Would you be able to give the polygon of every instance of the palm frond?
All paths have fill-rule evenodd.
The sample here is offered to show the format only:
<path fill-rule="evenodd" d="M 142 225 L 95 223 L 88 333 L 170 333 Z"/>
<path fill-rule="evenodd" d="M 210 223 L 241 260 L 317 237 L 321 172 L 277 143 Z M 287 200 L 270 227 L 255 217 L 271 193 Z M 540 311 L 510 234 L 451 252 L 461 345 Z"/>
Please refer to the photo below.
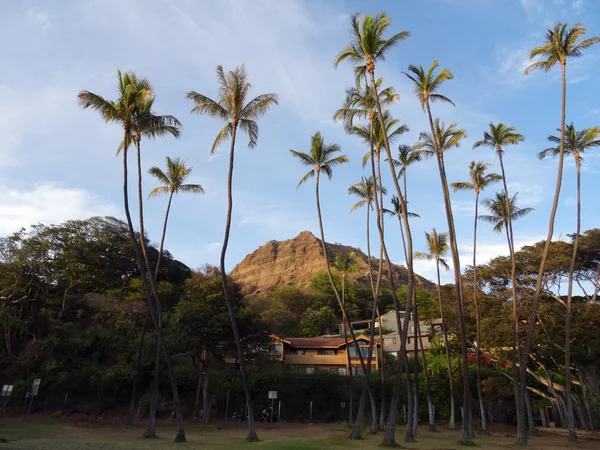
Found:
<path fill-rule="evenodd" d="M 219 145 L 231 137 L 232 130 L 233 128 L 231 123 L 227 123 L 219 132 L 215 138 L 215 139 L 211 148 L 210 152 L 211 156 L 215 152 Z"/>
<path fill-rule="evenodd" d="M 211 117 L 221 119 L 226 121 L 229 120 L 229 113 L 223 106 L 211 99 L 194 91 L 191 91 L 187 93 L 186 97 L 194 102 L 195 105 L 191 111 L 191 113 L 197 113 L 203 115 L 207 115 Z"/>

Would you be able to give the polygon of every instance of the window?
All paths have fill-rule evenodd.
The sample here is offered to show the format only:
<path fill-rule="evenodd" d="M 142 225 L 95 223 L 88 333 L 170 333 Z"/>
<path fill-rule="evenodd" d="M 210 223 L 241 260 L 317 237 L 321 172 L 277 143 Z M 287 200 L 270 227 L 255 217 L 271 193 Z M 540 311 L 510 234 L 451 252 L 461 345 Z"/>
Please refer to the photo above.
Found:
<path fill-rule="evenodd" d="M 305 349 L 296 349 L 292 351 L 292 354 L 299 355 L 305 355 Z"/>
<path fill-rule="evenodd" d="M 315 372 L 315 368 L 313 367 L 307 367 L 305 368 L 306 374 L 314 374 Z"/>
<path fill-rule="evenodd" d="M 346 375 L 347 372 L 345 367 L 338 367 L 334 368 L 331 368 L 331 373 L 337 374 L 340 375 Z"/>
<path fill-rule="evenodd" d="M 270 354 L 272 355 L 281 356 L 282 352 L 282 345 L 280 344 L 275 344 L 270 347 Z"/>
<path fill-rule="evenodd" d="M 348 350 L 349 351 L 350 357 L 357 358 L 358 358 L 358 354 L 355 346 L 351 346 Z M 368 350 L 369 350 L 368 347 L 359 347 L 360 349 L 361 354 L 363 357 L 367 357 L 369 353 Z"/>
<path fill-rule="evenodd" d="M 392 338 L 392 344 L 396 344 L 396 338 Z"/>
<path fill-rule="evenodd" d="M 363 375 L 363 370 L 361 366 L 354 366 L 356 367 L 352 367 L 353 373 L 356 375 Z"/>
<path fill-rule="evenodd" d="M 335 355 L 335 350 L 333 349 L 318 349 L 317 351 L 317 355 L 328 355 L 330 356 Z"/>

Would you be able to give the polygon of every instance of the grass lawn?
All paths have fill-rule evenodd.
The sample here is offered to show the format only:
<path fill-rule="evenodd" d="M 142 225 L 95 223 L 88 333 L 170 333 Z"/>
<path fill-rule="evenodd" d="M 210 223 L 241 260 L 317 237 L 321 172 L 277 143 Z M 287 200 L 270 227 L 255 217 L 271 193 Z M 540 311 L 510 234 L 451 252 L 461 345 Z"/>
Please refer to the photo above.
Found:
<path fill-rule="evenodd" d="M 6 439 L 9 443 L 0 443 L 0 450 L 9 449 L 51 450 L 136 449 L 144 450 L 186 448 L 204 450 L 262 449 L 283 450 L 358 449 L 377 449 L 383 435 L 372 436 L 368 435 L 361 441 L 348 440 L 349 430 L 337 424 L 317 424 L 309 425 L 293 424 L 259 425 L 260 443 L 244 443 L 245 426 L 236 424 L 229 424 L 222 427 L 186 424 L 188 442 L 184 444 L 173 444 L 174 428 L 170 423 L 157 428 L 159 439 L 147 440 L 140 437 L 143 431 L 143 422 L 132 428 L 116 425 L 97 423 L 77 423 L 44 419 L 11 419 L 0 423 L 0 438 Z M 452 449 L 461 448 L 456 443 L 460 432 L 442 429 L 439 433 L 429 433 L 425 429 L 419 430 L 418 442 L 408 444 L 402 443 L 403 427 L 398 427 L 397 432 L 398 441 L 406 448 L 417 449 Z M 564 436 L 547 433 L 531 439 L 527 448 L 545 450 L 562 449 L 600 449 L 600 442 L 583 440 L 572 447 Z M 514 429 L 496 428 L 491 436 L 476 436 L 477 447 L 485 449 L 503 449 L 514 448 L 514 437 L 508 433 Z"/>

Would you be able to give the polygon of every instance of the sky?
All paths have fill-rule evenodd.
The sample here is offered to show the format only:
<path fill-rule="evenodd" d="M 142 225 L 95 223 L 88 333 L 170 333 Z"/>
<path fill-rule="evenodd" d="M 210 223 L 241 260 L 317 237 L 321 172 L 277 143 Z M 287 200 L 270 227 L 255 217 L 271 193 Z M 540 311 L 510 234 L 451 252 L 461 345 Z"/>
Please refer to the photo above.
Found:
<path fill-rule="evenodd" d="M 448 123 L 455 122 L 469 133 L 461 146 L 446 153 L 448 181 L 467 181 L 470 160 L 489 162 L 494 173 L 501 170 L 492 149 L 471 149 L 492 121 L 515 126 L 525 137 L 524 143 L 506 149 L 505 162 L 509 191 L 519 193 L 519 205 L 536 209 L 514 225 L 515 242 L 519 247 L 545 238 L 556 177 L 556 160 L 539 161 L 536 153 L 548 147 L 546 138 L 560 126 L 560 75 L 558 70 L 524 76 L 530 49 L 543 43 L 544 31 L 558 21 L 583 22 L 591 36 L 600 35 L 600 4 L 592 0 L 430 0 L 417 2 L 317 0 L 90 0 L 74 2 L 32 0 L 5 4 L 0 19 L 0 61 L 0 234 L 5 235 L 35 223 L 49 224 L 103 214 L 123 218 L 121 161 L 115 154 L 122 135 L 118 126 L 105 124 L 95 112 L 79 108 L 76 94 L 84 88 L 113 100 L 116 96 L 116 70 L 133 71 L 150 80 L 156 92 L 155 112 L 175 115 L 183 124 L 182 137 L 143 142 L 143 167 L 164 166 L 165 156 L 184 158 L 194 170 L 188 181 L 203 185 L 206 195 L 181 194 L 174 199 L 165 247 L 190 267 L 218 263 L 225 221 L 228 144 L 210 156 L 210 147 L 223 122 L 189 113 L 193 105 L 184 95 L 192 89 L 215 99 L 217 92 L 215 69 L 220 63 L 227 71 L 245 63 L 253 87 L 250 97 L 268 92 L 279 93 L 279 105 L 259 120 L 260 134 L 257 148 L 247 149 L 247 137 L 239 137 L 236 150 L 233 223 L 226 264 L 229 271 L 248 253 L 271 240 L 291 239 L 304 229 L 319 234 L 313 184 L 295 188 L 306 169 L 290 156 L 289 150 L 309 151 L 310 136 L 320 130 L 328 143 L 338 143 L 351 162 L 336 169 L 332 181 L 323 180 L 321 191 L 326 241 L 366 248 L 364 209 L 348 214 L 355 201 L 346 189 L 366 174 L 360 163 L 366 149 L 359 139 L 345 134 L 341 125 L 332 121 L 333 113 L 343 104 L 345 88 L 353 84 L 352 68 L 346 63 L 334 69 L 333 58 L 349 42 L 349 15 L 385 12 L 393 19 L 389 32 L 410 31 L 410 39 L 399 44 L 375 70 L 400 93 L 400 100 L 390 108 L 392 115 L 411 128 L 394 143 L 413 145 L 429 125 L 403 72 L 411 64 L 429 66 L 436 58 L 455 75 L 441 90 L 456 106 L 433 104 L 433 114 Z M 411 221 L 415 251 L 424 250 L 424 231 L 447 229 L 437 165 L 433 159 L 410 167 L 408 175 L 410 210 L 421 216 Z M 600 125 L 600 49 L 599 45 L 568 65 L 567 120 L 579 128 Z M 600 153 L 591 151 L 585 160 L 582 179 L 583 230 L 598 226 L 600 219 L 597 200 Z M 462 268 L 472 263 L 473 193 L 452 194 Z M 575 177 L 573 160 L 567 161 L 554 237 L 564 240 L 575 228 Z M 508 253 L 506 239 L 482 222 L 479 227 L 478 263 Z M 159 241 L 167 200 L 166 196 L 145 201 L 146 227 L 151 241 Z M 390 220 L 387 242 L 393 262 L 403 264 L 401 241 Z M 415 266 L 417 273 L 433 280 L 436 266 L 421 260 Z M 143 186 L 147 193 L 157 182 L 146 175 Z M 501 186 L 495 184 L 481 195 L 490 198 Z M 442 281 L 451 281 L 451 272 L 446 272 Z M 392 190 L 390 177 L 383 182 Z"/>

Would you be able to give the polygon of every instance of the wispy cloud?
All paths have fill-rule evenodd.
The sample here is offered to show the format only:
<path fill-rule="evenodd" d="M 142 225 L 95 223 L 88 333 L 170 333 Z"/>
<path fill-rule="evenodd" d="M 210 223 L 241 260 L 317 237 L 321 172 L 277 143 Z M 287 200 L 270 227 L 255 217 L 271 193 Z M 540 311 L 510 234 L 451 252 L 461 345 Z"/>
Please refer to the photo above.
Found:
<path fill-rule="evenodd" d="M 3 194 L 0 198 L 0 234 L 5 235 L 36 223 L 53 224 L 58 223 L 71 219 L 82 219 L 98 215 L 115 215 L 118 210 L 114 205 L 102 201 L 95 195 L 85 190 L 63 187 L 54 183 L 42 183 L 29 190 L 4 189 Z"/>
<path fill-rule="evenodd" d="M 35 23 L 40 26 L 42 31 L 48 31 L 56 28 L 51 19 L 48 13 L 43 11 L 38 8 L 32 8 L 28 10 L 27 15 L 29 20 Z"/>
<path fill-rule="evenodd" d="M 222 243 L 220 242 L 214 242 L 209 244 L 205 246 L 209 252 L 215 252 L 220 251 L 220 250 L 222 247 Z"/>

